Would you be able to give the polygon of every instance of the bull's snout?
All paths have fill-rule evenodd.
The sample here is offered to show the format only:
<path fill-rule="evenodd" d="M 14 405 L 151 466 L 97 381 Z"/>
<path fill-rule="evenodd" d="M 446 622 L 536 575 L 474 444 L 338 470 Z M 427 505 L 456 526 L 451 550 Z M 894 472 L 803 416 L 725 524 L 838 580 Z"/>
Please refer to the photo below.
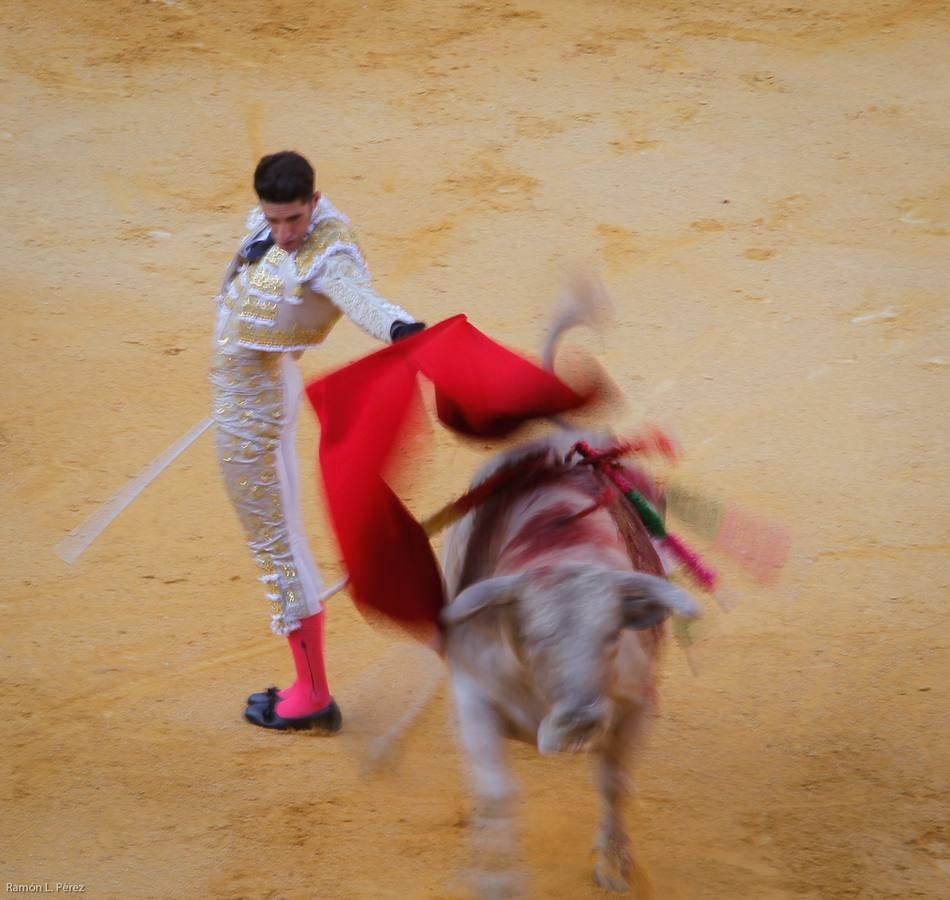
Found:
<path fill-rule="evenodd" d="M 612 714 L 612 705 L 605 697 L 580 705 L 573 705 L 568 707 L 556 708 L 542 720 L 538 733 L 538 749 L 543 754 L 550 754 L 558 752 L 578 752 L 590 749 L 597 744 L 609 728 Z"/>

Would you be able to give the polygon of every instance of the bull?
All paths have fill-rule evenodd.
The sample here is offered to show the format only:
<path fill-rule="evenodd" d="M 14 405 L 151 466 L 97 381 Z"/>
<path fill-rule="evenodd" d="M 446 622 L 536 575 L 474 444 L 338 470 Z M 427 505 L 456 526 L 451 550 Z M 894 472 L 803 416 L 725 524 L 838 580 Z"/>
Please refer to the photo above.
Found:
<path fill-rule="evenodd" d="M 694 618 L 700 611 L 692 597 L 663 578 L 663 567 L 642 524 L 622 498 L 604 499 L 604 485 L 592 467 L 569 462 L 571 449 L 580 439 L 597 448 L 611 437 L 562 428 L 540 440 L 510 449 L 490 460 L 474 478 L 473 487 L 505 469 L 519 472 L 518 477 L 452 526 L 442 549 L 448 604 L 443 611 L 446 656 L 461 739 L 475 799 L 473 822 L 479 866 L 478 881 L 483 897 L 506 897 L 518 894 L 519 877 L 514 865 L 513 784 L 504 750 L 505 737 L 536 745 L 541 754 L 587 751 L 593 756 L 603 814 L 595 844 L 594 880 L 606 889 L 625 890 L 633 866 L 623 815 L 628 757 L 652 708 L 660 628 L 670 613 Z"/>
<path fill-rule="evenodd" d="M 564 465 L 564 458 L 578 439 L 597 446 L 597 435 L 565 431 L 500 455 L 475 478 L 474 485 L 525 458 L 537 463 L 537 469 L 462 518 L 447 534 L 443 559 L 449 603 L 443 612 L 446 654 L 462 743 L 467 756 L 476 803 L 475 819 L 483 892 L 491 897 L 513 894 L 517 880 L 511 866 L 513 785 L 504 755 L 503 737 L 535 744 L 542 754 L 588 750 L 594 755 L 603 816 L 596 844 L 595 880 L 606 889 L 624 890 L 631 870 L 631 856 L 623 819 L 627 758 L 653 702 L 658 628 L 670 613 L 691 617 L 699 613 L 694 599 L 664 579 L 648 538 L 633 529 L 645 572 L 634 567 L 628 534 L 618 524 L 616 510 L 598 501 L 597 475 L 588 467 Z"/>

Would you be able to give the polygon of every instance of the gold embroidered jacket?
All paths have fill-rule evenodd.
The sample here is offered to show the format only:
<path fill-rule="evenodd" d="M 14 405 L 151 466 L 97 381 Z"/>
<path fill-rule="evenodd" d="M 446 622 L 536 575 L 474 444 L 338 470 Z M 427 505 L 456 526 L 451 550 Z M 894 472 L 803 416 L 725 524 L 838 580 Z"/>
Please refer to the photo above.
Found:
<path fill-rule="evenodd" d="M 388 342 L 391 327 L 395 321 L 416 321 L 406 310 L 379 297 L 372 288 L 367 266 L 348 221 L 322 196 L 313 214 L 309 233 L 297 250 L 290 254 L 274 244 L 258 262 L 248 263 L 239 254 L 231 264 L 219 300 L 219 318 L 216 338 L 220 351 L 235 353 L 242 349 L 282 352 L 300 351 L 322 342 L 344 313 L 365 331 L 381 341 Z M 252 231 L 242 244 L 261 232 L 262 215 L 257 209 L 247 221 Z"/>

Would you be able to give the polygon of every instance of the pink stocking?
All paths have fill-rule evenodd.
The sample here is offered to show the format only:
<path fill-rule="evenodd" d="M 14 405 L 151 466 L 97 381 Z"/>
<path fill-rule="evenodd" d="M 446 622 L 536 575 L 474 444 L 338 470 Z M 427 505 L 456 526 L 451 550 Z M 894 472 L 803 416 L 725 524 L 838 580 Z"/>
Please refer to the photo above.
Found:
<path fill-rule="evenodd" d="M 279 692 L 280 699 L 275 708 L 278 715 L 287 718 L 306 716 L 322 710 L 330 703 L 331 697 L 326 677 L 323 654 L 324 646 L 324 610 L 300 620 L 300 627 L 292 632 L 287 637 L 291 650 L 297 677 L 293 684 Z"/>

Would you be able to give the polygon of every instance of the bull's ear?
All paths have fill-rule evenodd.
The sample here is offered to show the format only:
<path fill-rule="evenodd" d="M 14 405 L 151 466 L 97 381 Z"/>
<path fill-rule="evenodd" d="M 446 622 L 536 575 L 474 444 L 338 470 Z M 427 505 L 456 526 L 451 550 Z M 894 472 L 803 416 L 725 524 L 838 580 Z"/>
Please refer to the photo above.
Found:
<path fill-rule="evenodd" d="M 476 583 L 463 590 L 449 605 L 442 610 L 441 617 L 443 624 L 452 626 L 470 617 L 488 606 L 509 603 L 517 598 L 520 589 L 521 575 L 516 575 L 500 576 Z"/>
<path fill-rule="evenodd" d="M 623 626 L 637 629 L 646 629 L 659 624 L 672 614 L 693 618 L 699 617 L 701 610 L 699 605 L 683 590 L 660 577 L 638 572 L 617 572 L 616 586 L 622 597 Z"/>

